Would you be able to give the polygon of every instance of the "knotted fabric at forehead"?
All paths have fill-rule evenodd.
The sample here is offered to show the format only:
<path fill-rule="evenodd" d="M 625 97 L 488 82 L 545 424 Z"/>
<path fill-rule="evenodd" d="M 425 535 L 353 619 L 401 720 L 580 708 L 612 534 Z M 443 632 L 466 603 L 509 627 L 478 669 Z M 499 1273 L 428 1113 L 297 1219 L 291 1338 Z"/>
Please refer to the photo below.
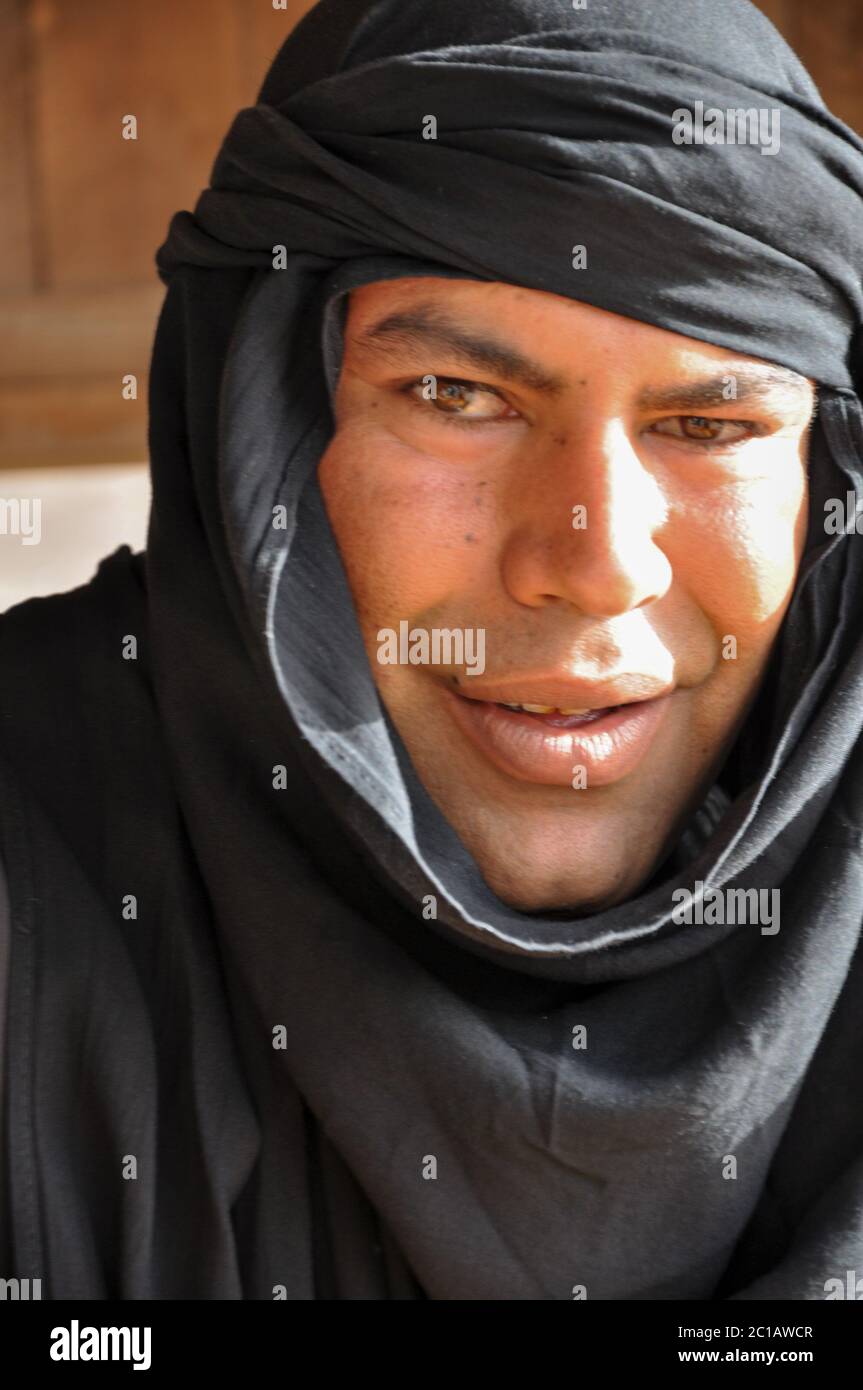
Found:
<path fill-rule="evenodd" d="M 745 0 L 651 4 L 643 19 L 634 0 L 594 0 L 583 10 L 559 3 L 500 3 L 456 19 L 442 0 L 385 0 L 365 5 L 323 0 L 299 27 L 270 71 L 258 104 L 238 114 L 193 214 L 177 213 L 157 262 L 165 279 L 176 265 L 289 267 L 292 253 L 312 253 L 330 264 L 381 252 L 415 258 L 474 276 L 550 291 L 786 366 L 840 389 L 855 387 L 863 310 L 863 141 L 827 111 L 810 79 L 766 20 Z"/>

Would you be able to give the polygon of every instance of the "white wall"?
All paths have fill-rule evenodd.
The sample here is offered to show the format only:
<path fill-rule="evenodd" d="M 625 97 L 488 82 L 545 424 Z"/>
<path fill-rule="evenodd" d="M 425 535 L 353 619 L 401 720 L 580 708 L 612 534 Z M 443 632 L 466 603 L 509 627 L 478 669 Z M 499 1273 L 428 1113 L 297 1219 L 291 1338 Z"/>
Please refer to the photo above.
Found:
<path fill-rule="evenodd" d="M 144 546 L 150 500 L 149 470 L 145 464 L 100 465 L 0 470 L 0 612 L 27 597 L 65 591 L 91 579 L 99 560 L 126 541 L 136 550 Z"/>

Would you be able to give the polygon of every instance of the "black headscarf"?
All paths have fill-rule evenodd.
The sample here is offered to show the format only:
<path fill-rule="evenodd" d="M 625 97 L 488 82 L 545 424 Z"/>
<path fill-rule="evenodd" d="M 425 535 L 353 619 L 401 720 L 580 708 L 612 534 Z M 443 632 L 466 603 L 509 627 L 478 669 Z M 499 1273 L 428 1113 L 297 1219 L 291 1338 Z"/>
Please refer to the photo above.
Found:
<path fill-rule="evenodd" d="M 859 937 L 863 900 L 858 737 L 863 717 L 860 538 L 825 534 L 823 499 L 863 491 L 863 142 L 826 110 L 812 81 L 768 21 L 745 0 L 591 0 L 581 11 L 557 0 L 321 0 L 285 43 L 254 106 L 236 117 L 193 215 L 177 214 L 157 262 L 169 286 L 155 344 L 151 387 L 152 519 L 146 558 L 147 658 L 177 833 L 158 829 L 162 965 L 147 977 L 139 1047 L 122 1080 L 153 1096 L 147 1127 L 176 1120 L 177 1198 L 169 1202 L 151 1177 L 149 1223 L 112 1258 L 121 1289 L 206 1297 L 417 1297 L 468 1299 L 826 1298 L 829 1280 L 863 1268 L 863 1113 L 853 1097 L 863 1055 Z M 497 900 L 419 782 L 376 694 L 315 474 L 331 434 L 347 291 L 371 280 L 424 273 L 500 281 L 552 292 L 793 368 L 818 382 L 807 549 L 762 696 L 724 774 L 667 865 L 631 900 L 589 916 L 522 914 Z M 674 923 L 672 891 L 696 884 L 782 890 L 781 930 Z M 672 114 L 700 101 L 713 108 L 778 108 L 782 148 L 675 145 Z M 99 1096 L 118 1145 L 126 1139 L 116 1078 L 103 1077 Z M 174 1086 L 157 1019 L 168 1018 L 187 1059 Z M 86 1277 L 54 1252 L 64 1288 Z M 573 271 L 573 246 L 588 247 L 587 269 Z M 572 1047 L 576 1026 L 586 1026 L 587 1049 Z"/>

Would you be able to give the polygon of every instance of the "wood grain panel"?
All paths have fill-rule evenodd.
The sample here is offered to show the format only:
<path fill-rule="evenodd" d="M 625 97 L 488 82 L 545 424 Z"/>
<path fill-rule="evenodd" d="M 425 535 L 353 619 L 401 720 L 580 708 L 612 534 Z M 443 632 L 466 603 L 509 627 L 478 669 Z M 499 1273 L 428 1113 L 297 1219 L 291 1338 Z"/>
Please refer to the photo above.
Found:
<path fill-rule="evenodd" d="M 271 3 L 249 4 L 249 0 L 234 0 L 235 28 L 245 94 L 243 104 L 253 104 L 268 69 L 279 48 L 298 22 L 313 6 L 316 0 L 287 0 L 286 9 L 274 10 Z"/>
<path fill-rule="evenodd" d="M 795 21 L 796 0 L 754 0 L 754 2 L 765 14 L 789 42 Z"/>
<path fill-rule="evenodd" d="M 137 462 L 147 459 L 146 424 L 146 373 L 140 373 L 137 401 L 123 401 L 117 375 L 0 381 L 0 458 L 5 468 L 53 463 Z"/>
<path fill-rule="evenodd" d="M 233 0 L 128 0 L 120 5 L 98 0 L 31 0 L 30 16 L 40 56 L 36 100 L 36 128 L 44 196 L 49 284 L 61 287 L 116 284 L 153 278 L 153 256 L 174 210 L 190 206 L 207 181 L 215 150 L 244 96 L 234 36 Z M 138 139 L 122 139 L 122 119 L 129 113 L 138 119 Z"/>
<path fill-rule="evenodd" d="M 35 171 L 30 142 L 30 100 L 33 74 L 28 41 L 25 0 L 0 0 L 0 211 L 0 290 L 32 288 L 36 286 L 37 258 L 33 203 Z"/>
<path fill-rule="evenodd" d="M 830 0 L 829 6 L 804 3 L 796 0 L 795 35 L 797 49 L 831 110 L 859 133 L 863 134 L 863 0 Z"/>
<path fill-rule="evenodd" d="M 98 291 L 86 290 L 0 296 L 0 379 L 117 373 L 117 378 L 148 364 L 156 319 L 165 288 L 160 282 Z"/>

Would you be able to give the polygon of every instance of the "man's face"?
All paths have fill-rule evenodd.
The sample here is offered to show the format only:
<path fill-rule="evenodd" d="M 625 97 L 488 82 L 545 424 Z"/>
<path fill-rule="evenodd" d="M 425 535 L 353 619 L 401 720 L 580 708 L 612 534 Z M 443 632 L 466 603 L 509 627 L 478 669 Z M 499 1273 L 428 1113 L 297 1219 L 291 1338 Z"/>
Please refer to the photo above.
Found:
<path fill-rule="evenodd" d="M 336 432 L 319 466 L 323 495 L 345 565 L 376 685 L 421 780 L 499 898 L 522 911 L 595 910 L 625 899 L 643 884 L 708 786 L 752 701 L 791 595 L 807 527 L 806 449 L 815 385 L 790 371 L 559 296 L 504 284 L 422 277 L 376 282 L 351 293 L 336 411 Z M 396 663 L 381 631 L 409 634 L 399 654 L 425 655 L 416 634 L 429 635 L 426 664 Z M 444 637 L 435 652 L 433 633 L 464 633 L 464 652 Z"/>

